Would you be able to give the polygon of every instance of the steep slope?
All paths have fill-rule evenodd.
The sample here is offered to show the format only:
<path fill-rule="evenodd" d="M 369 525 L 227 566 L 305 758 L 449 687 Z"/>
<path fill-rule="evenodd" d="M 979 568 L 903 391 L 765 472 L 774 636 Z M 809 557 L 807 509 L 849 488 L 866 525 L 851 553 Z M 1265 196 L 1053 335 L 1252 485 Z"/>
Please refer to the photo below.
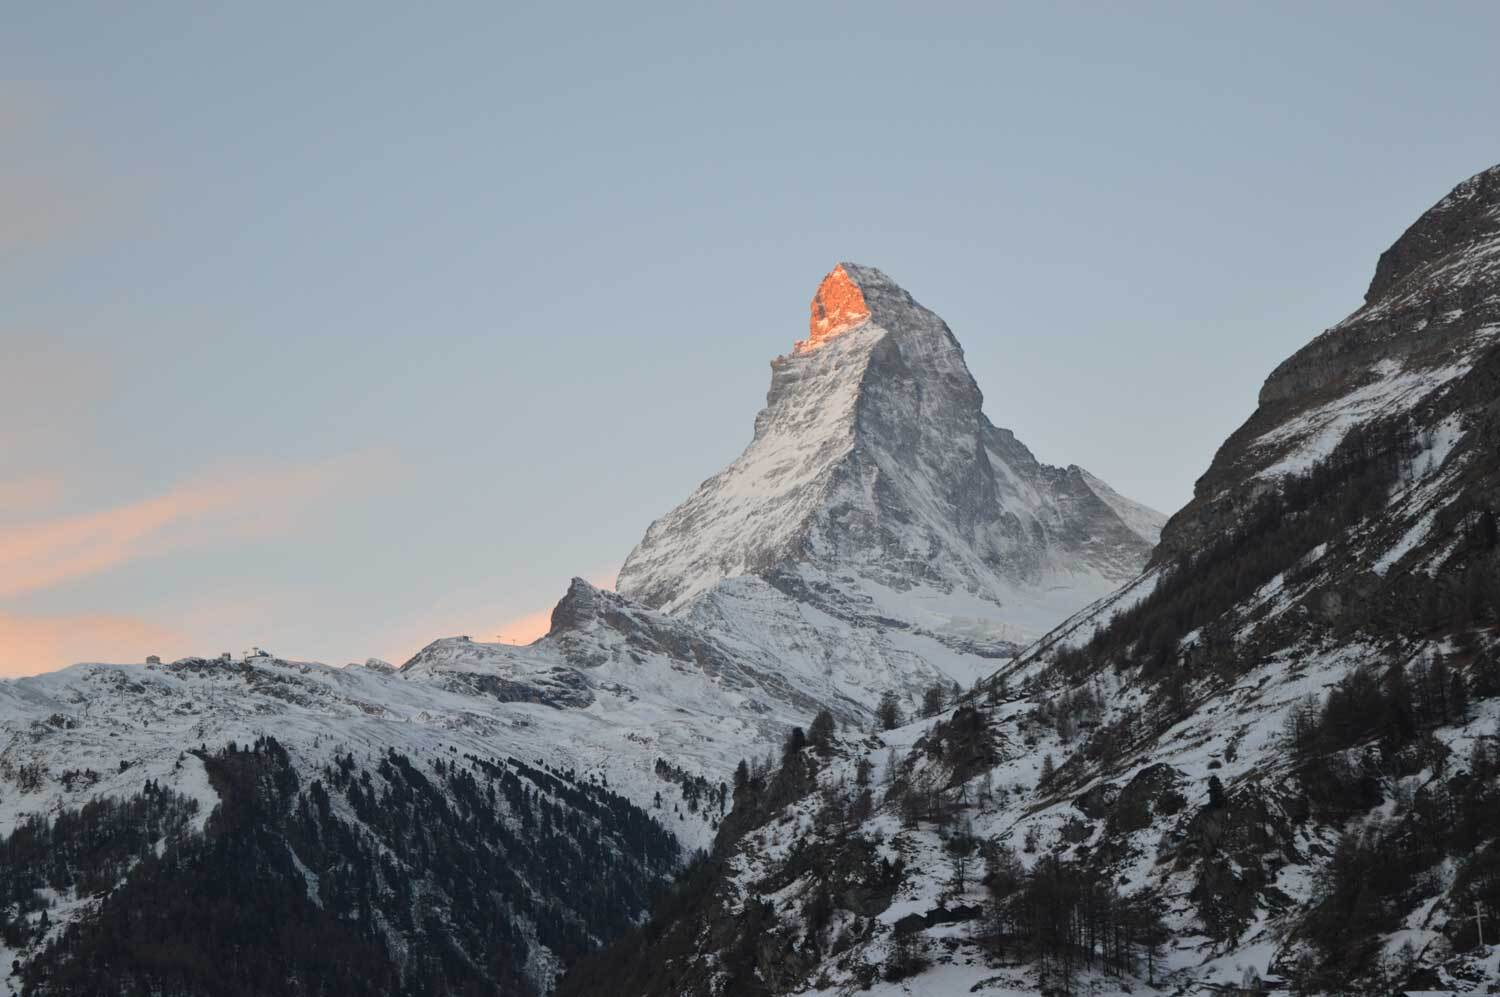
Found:
<path fill-rule="evenodd" d="M 1125 593 L 1061 626 L 1029 653 L 1033 659 L 1056 644 L 1088 635 L 1112 613 L 1157 589 L 1157 581 L 1175 573 L 1178 591 L 1202 587 L 1212 553 L 1235 569 L 1236 582 L 1191 614 L 1196 623 L 1213 623 L 1194 643 L 1231 632 L 1241 647 L 1257 634 L 1272 645 L 1303 635 L 1303 620 L 1324 628 L 1405 632 L 1448 623 L 1464 614 L 1466 602 L 1493 599 L 1484 545 L 1469 542 L 1492 530 L 1499 468 L 1493 458 L 1500 435 L 1495 413 L 1500 310 L 1500 167 L 1470 177 L 1423 215 L 1381 258 L 1363 306 L 1278 366 L 1263 385 L 1257 410 L 1220 448 L 1189 503 L 1165 527 L 1150 567 Z M 1253 578 L 1231 554 L 1256 539 L 1262 549 L 1254 565 L 1254 584 L 1276 587 L 1251 598 L 1242 590 Z M 1152 636 L 1160 649 L 1194 628 L 1179 621 Z M 1299 622 L 1282 635 L 1276 622 L 1286 616 Z M 1192 573 L 1174 571 L 1186 559 L 1199 563 Z M 1172 593 L 1157 590 L 1152 598 L 1164 606 Z M 1274 534 L 1286 543 L 1264 544 Z"/>
<path fill-rule="evenodd" d="M 880 271 L 844 262 L 827 275 L 813 300 L 810 336 L 772 363 L 772 382 L 751 443 L 740 457 L 651 527 L 619 572 L 618 591 L 639 603 L 690 616 L 727 579 L 754 577 L 805 606 L 860 625 L 917 631 L 962 650 L 998 654 L 1045 631 L 1066 615 L 1136 574 L 1154 545 L 1162 517 L 1121 497 L 1080 468 L 1043 466 L 1009 431 L 994 427 L 982 413 L 983 398 L 948 327 Z"/>
<path fill-rule="evenodd" d="M 1175 992 L 1287 982 L 1302 993 L 1485 992 L 1500 981 L 1500 949 L 1481 945 L 1474 917 L 1500 915 L 1500 529 L 1500 344 L 1500 166 L 1459 185 L 1383 254 L 1364 306 L 1275 369 L 1250 420 L 1225 443 L 1143 574 L 1048 634 L 952 711 L 814 756 L 790 743 L 781 768 L 742 781 L 708 866 L 631 941 L 584 965 L 562 991 L 594 995 L 605 972 L 628 994 L 942 993 L 1133 992 L 1163 984 Z"/>
<path fill-rule="evenodd" d="M 1263 385 L 1255 414 L 1227 440 L 1196 487 L 1193 501 L 1173 518 L 1154 561 L 1160 563 L 1192 550 L 1255 495 L 1250 482 L 1304 473 L 1331 454 L 1352 429 L 1396 416 L 1408 418 L 1438 470 L 1452 456 L 1456 466 L 1482 441 L 1470 431 L 1490 398 L 1476 382 L 1485 372 L 1476 369 L 1500 333 L 1500 306 L 1494 294 L 1500 269 L 1500 171 L 1490 169 L 1464 182 L 1426 213 L 1381 257 L 1362 307 L 1278 366 Z"/>
<path fill-rule="evenodd" d="M 190 748 L 176 763 L 204 777 L 218 799 L 212 810 L 148 777 L 133 794 L 108 796 L 30 819 L 0 844 L 6 857 L 0 888 L 0 931 L 7 947 L 29 947 L 24 964 L 7 980 L 28 995 L 150 993 L 168 997 L 210 994 L 529 994 L 560 965 L 624 930 L 677 859 L 677 843 L 652 817 L 595 780 L 510 757 L 449 753 L 413 756 L 393 748 L 371 756 L 346 749 L 316 769 L 270 734 L 248 742 Z M 74 773 L 75 783 L 99 776 L 87 768 Z"/>

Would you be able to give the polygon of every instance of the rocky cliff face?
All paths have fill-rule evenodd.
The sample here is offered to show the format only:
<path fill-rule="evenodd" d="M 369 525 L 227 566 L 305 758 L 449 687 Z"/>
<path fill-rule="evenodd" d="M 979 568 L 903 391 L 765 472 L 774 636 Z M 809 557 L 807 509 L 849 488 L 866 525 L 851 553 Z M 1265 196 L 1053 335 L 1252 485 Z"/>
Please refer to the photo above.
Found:
<path fill-rule="evenodd" d="M 1161 564 L 1192 550 L 1234 520 L 1240 510 L 1279 477 L 1305 472 L 1317 461 L 1329 457 L 1351 429 L 1396 415 L 1412 417 L 1415 429 L 1434 431 L 1455 406 L 1440 415 L 1433 406 L 1457 392 L 1485 360 L 1500 331 L 1500 303 L 1494 291 L 1500 270 L 1500 168 L 1492 168 L 1465 181 L 1430 209 L 1381 255 L 1363 306 L 1279 365 L 1264 382 L 1256 412 L 1226 441 L 1195 488 L 1195 498 L 1165 527 L 1154 561 Z M 1469 438 L 1463 449 L 1480 442 L 1479 425 L 1470 418 L 1467 431 L 1451 430 Z M 1483 409 L 1483 390 L 1473 400 Z"/>
<path fill-rule="evenodd" d="M 813 300 L 809 337 L 772 362 L 772 382 L 751 443 L 742 456 L 651 527 L 619 572 L 619 592 L 645 605 L 680 613 L 726 579 L 753 575 L 794 599 L 848 621 L 918 628 L 950 640 L 1002 647 L 1028 639 L 1139 571 L 1156 539 L 1161 516 L 1116 494 L 1082 469 L 1043 466 L 1010 431 L 994 427 L 982 412 L 983 398 L 965 364 L 962 349 L 944 322 L 877 269 L 844 263 L 826 277 Z"/>

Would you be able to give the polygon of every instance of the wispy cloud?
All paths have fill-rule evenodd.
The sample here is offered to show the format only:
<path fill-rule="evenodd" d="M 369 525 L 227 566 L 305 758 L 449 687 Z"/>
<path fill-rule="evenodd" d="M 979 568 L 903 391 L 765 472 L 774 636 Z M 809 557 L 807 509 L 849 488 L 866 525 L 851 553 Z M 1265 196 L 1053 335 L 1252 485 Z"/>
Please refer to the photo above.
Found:
<path fill-rule="evenodd" d="M 97 512 L 34 523 L 0 530 L 0 598 L 11 597 L 98 572 L 171 546 L 170 529 L 233 506 L 236 496 L 233 484 L 218 482 L 189 485 L 149 499 Z"/>
<path fill-rule="evenodd" d="M 391 473 L 393 459 L 383 451 L 340 456 L 314 462 L 274 466 L 247 465 L 211 470 L 148 498 L 81 514 L 47 517 L 46 510 L 66 483 L 42 474 L 0 482 L 0 502 L 16 501 L 0 530 L 0 598 L 13 599 L 150 558 L 188 549 L 213 549 L 272 537 L 320 520 L 319 505 L 343 489 L 362 490 L 372 478 Z M 204 640 L 221 631 L 242 629 L 245 624 L 215 621 L 190 599 L 175 611 L 173 619 L 192 619 L 191 634 L 135 616 L 90 612 L 43 615 L 12 607 L 0 608 L 0 676 L 35 674 L 84 660 L 139 661 L 152 652 L 167 658 L 203 652 Z M 246 606 L 236 605 L 233 612 L 243 617 Z M 31 515 L 17 515 L 29 503 Z"/>
<path fill-rule="evenodd" d="M 306 512 L 307 503 L 344 481 L 360 478 L 379 457 L 358 455 L 309 464 L 237 469 L 206 474 L 150 498 L 97 511 L 0 527 L 0 598 L 10 598 L 111 569 L 124 563 L 180 549 L 253 539 L 285 530 Z"/>

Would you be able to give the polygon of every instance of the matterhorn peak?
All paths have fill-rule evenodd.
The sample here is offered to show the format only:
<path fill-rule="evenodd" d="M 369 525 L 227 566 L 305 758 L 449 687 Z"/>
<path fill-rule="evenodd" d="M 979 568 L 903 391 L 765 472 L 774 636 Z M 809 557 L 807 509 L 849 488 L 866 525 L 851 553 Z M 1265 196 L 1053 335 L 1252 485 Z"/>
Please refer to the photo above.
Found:
<path fill-rule="evenodd" d="M 793 354 L 809 352 L 827 340 L 855 328 L 870 318 L 870 311 L 860 288 L 841 262 L 823 279 L 812 299 L 809 337 L 794 344 Z"/>
<path fill-rule="evenodd" d="M 950 328 L 882 271 L 845 261 L 823 277 L 811 304 L 809 337 L 772 363 L 771 385 L 750 446 L 728 468 L 706 481 L 679 507 L 653 524 L 619 572 L 618 593 L 652 608 L 676 613 L 732 577 L 751 576 L 839 618 L 964 634 L 964 645 L 1016 643 L 1046 630 L 1141 569 L 1163 517 L 1123 498 L 1092 476 L 1043 465 L 1009 432 L 995 428 L 982 413 L 983 399 Z"/>

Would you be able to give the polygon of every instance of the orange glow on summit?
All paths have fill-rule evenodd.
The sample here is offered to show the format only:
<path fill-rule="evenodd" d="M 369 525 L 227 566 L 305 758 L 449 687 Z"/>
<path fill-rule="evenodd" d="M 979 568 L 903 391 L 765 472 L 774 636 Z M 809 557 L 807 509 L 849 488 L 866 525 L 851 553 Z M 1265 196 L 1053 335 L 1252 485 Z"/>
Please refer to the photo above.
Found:
<path fill-rule="evenodd" d="M 817 348 L 825 341 L 853 328 L 869 318 L 870 311 L 860 290 L 841 265 L 837 265 L 822 281 L 811 303 L 810 338 L 794 343 L 793 354 L 802 354 Z"/>

